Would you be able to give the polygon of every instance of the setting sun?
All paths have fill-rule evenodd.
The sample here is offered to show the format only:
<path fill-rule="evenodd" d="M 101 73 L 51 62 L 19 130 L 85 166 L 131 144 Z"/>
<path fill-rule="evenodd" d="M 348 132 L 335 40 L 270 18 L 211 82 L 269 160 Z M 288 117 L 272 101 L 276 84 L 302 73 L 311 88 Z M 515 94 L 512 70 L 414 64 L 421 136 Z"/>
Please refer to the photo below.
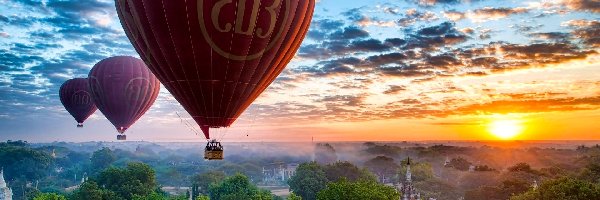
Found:
<path fill-rule="evenodd" d="M 496 121 L 492 121 L 489 125 L 489 130 L 492 134 L 501 139 L 511 139 L 513 138 L 521 132 L 522 128 L 521 123 L 517 120 L 494 120 Z"/>

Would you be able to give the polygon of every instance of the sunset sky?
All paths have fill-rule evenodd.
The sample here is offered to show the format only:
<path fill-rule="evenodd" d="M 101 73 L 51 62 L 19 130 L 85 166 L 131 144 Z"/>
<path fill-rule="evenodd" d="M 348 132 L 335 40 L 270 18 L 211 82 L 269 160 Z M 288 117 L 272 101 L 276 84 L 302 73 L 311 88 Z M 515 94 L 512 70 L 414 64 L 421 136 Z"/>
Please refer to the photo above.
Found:
<path fill-rule="evenodd" d="M 509 121 L 519 128 L 519 134 L 509 139 L 530 140 L 600 140 L 600 3 L 582 0 L 535 1 L 457 0 L 321 0 L 316 4 L 314 17 L 306 39 L 287 68 L 232 127 L 219 133 L 224 141 L 310 141 L 312 136 L 318 141 L 489 140 L 502 139 L 490 133 L 495 121 Z M 138 56 L 124 33 L 116 13 L 113 1 L 101 0 L 0 0 L 0 140 L 26 140 L 34 142 L 63 141 L 115 141 L 116 130 L 99 111 L 87 120 L 83 129 L 74 128 L 76 123 L 59 102 L 58 89 L 64 81 L 77 77 L 86 77 L 92 66 L 103 58 L 120 55 Z M 161 93 L 149 111 L 128 130 L 128 140 L 163 141 L 204 141 L 194 122 L 166 89 L 161 88 Z"/>

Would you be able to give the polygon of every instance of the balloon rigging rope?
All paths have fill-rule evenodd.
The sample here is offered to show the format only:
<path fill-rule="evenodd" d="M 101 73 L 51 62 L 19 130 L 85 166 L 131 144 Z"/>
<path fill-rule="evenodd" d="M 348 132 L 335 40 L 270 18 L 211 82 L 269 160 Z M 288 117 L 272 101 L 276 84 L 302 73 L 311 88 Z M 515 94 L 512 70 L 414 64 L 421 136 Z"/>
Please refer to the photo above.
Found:
<path fill-rule="evenodd" d="M 169 99 L 167 99 L 166 102 L 169 106 L 170 105 L 173 110 L 176 110 L 175 113 L 180 120 L 180 123 L 186 126 L 190 131 L 196 135 L 201 135 L 197 129 L 186 119 L 182 117 L 179 113 L 178 109 L 175 105 L 175 103 L 173 100 Z"/>

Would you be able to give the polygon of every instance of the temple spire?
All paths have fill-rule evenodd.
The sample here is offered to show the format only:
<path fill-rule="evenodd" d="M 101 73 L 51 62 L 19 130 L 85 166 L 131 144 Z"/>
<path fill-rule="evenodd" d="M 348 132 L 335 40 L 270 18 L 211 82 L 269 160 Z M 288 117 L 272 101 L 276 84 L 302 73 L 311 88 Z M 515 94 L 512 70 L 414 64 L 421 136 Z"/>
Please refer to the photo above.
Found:
<path fill-rule="evenodd" d="M 4 188 L 8 186 L 7 185 L 5 181 L 3 172 L 3 168 L 1 169 L 0 170 L 0 188 Z"/>
<path fill-rule="evenodd" d="M 0 169 L 0 200 L 12 200 L 12 191 L 11 189 L 7 187 L 7 183 L 5 181 L 4 176 L 3 169 L 4 168 Z"/>

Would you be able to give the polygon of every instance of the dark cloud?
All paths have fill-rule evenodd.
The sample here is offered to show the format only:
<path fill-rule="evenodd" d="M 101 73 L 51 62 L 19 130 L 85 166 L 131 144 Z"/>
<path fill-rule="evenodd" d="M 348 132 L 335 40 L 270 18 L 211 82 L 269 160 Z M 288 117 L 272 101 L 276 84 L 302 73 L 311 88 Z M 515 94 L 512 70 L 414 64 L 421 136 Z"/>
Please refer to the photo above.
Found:
<path fill-rule="evenodd" d="M 316 59 L 323 58 L 329 58 L 342 55 L 349 54 L 361 53 L 370 52 L 381 52 L 386 51 L 391 49 L 392 47 L 383 43 L 383 42 L 376 39 L 372 39 L 348 40 L 330 40 L 324 41 L 320 44 L 314 44 L 301 46 L 298 53 L 300 57 Z"/>
<path fill-rule="evenodd" d="M 415 9 L 411 9 L 407 10 L 403 17 L 397 20 L 397 23 L 401 26 L 405 26 L 403 27 L 409 26 L 417 22 L 421 21 L 430 22 L 438 19 L 437 15 L 435 13 L 428 11 L 419 11 Z"/>
<path fill-rule="evenodd" d="M 583 43 L 592 47 L 600 47 L 600 21 L 593 20 L 591 21 L 576 21 L 568 25 L 575 27 L 574 31 L 572 32 L 573 36 L 581 40 Z"/>
<path fill-rule="evenodd" d="M 345 24 L 344 22 L 340 20 L 336 20 L 326 19 L 316 20 L 314 19 L 311 24 L 310 28 L 307 34 L 307 37 L 316 40 L 324 40 L 328 34 L 341 29 L 344 25 Z"/>
<path fill-rule="evenodd" d="M 557 41 L 559 42 L 568 40 L 570 36 L 570 34 L 569 33 L 557 32 L 540 32 L 536 33 L 532 33 L 528 35 L 536 39 L 546 40 Z"/>
<path fill-rule="evenodd" d="M 352 26 L 342 29 L 344 30 L 339 30 L 330 34 L 327 38 L 331 40 L 345 40 L 362 38 L 369 37 L 369 33 L 366 31 L 361 29 L 361 28 L 353 26 Z"/>
<path fill-rule="evenodd" d="M 414 33 L 410 34 L 407 39 L 407 43 L 404 47 L 404 49 L 422 48 L 425 49 L 434 49 L 443 46 L 449 45 L 453 45 L 464 42 L 469 37 L 455 27 L 454 23 L 449 22 L 445 22 L 435 26 L 426 27 L 418 30 Z"/>
<path fill-rule="evenodd" d="M 362 95 L 352 96 L 354 95 L 336 95 L 334 96 L 326 96 L 316 101 L 318 102 L 322 102 L 328 104 L 348 106 L 362 106 L 363 104 L 364 96 Z"/>
<path fill-rule="evenodd" d="M 36 21 L 35 18 L 28 17 L 14 16 L 5 16 L 0 14 L 0 25 L 4 24 L 5 25 L 15 26 L 20 27 L 29 27 L 33 25 Z"/>
<path fill-rule="evenodd" d="M 461 2 L 465 2 L 468 0 L 406 0 L 406 1 L 417 4 L 421 6 L 434 6 L 440 4 L 456 4 Z"/>
<path fill-rule="evenodd" d="M 405 91 L 406 89 L 406 87 L 404 86 L 394 85 L 390 85 L 388 89 L 384 91 L 384 94 L 396 94 L 402 91 Z"/>

